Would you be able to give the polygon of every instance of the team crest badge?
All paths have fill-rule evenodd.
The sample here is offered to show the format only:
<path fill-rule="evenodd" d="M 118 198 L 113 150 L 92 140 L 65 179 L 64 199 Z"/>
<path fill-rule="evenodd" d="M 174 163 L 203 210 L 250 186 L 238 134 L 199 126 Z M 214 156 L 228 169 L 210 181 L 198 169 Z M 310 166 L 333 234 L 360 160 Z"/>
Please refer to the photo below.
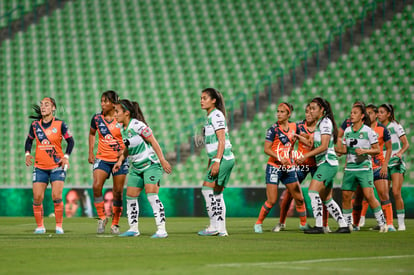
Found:
<path fill-rule="evenodd" d="M 57 129 L 54 127 L 53 126 L 52 131 L 53 133 L 57 133 Z"/>

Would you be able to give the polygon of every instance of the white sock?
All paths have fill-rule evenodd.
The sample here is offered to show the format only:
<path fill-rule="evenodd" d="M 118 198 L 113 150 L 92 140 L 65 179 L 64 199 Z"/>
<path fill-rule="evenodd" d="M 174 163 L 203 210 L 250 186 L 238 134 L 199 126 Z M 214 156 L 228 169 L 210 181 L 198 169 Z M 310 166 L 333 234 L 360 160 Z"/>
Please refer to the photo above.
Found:
<path fill-rule="evenodd" d="M 373 210 L 374 214 L 375 217 L 379 226 L 382 226 L 386 224 L 385 217 L 381 208 L 381 206 L 379 206 Z"/>
<path fill-rule="evenodd" d="M 222 193 L 215 195 L 215 197 L 217 205 L 217 217 L 216 215 L 217 221 L 217 229 L 219 233 L 227 233 L 226 226 L 226 207 L 223 195 L 223 193 Z"/>
<path fill-rule="evenodd" d="M 346 221 L 345 214 L 343 215 L 339 206 L 332 198 L 331 199 L 325 202 L 324 201 L 326 208 L 327 206 L 328 211 L 332 217 L 336 220 L 340 227 L 344 227 L 348 226 Z M 350 217 L 351 225 L 352 223 L 352 213 L 351 211 Z"/>
<path fill-rule="evenodd" d="M 158 194 L 154 193 L 148 193 L 147 196 L 153 210 L 155 220 L 157 228 L 157 233 L 166 233 L 165 224 L 166 221 L 165 216 L 165 212 L 164 207 L 158 196 Z"/>
<path fill-rule="evenodd" d="M 128 223 L 130 228 L 129 231 L 139 232 L 138 227 L 139 207 L 138 201 L 137 198 L 129 197 L 127 197 L 127 211 Z"/>
<path fill-rule="evenodd" d="M 405 213 L 397 213 L 397 218 L 399 227 L 401 225 L 405 225 Z"/>
<path fill-rule="evenodd" d="M 352 219 L 352 212 L 349 213 L 344 211 L 343 216 L 343 218 L 346 224 L 346 226 L 351 226 L 353 224 Z M 344 226 L 339 226 L 342 227 Z"/>
<path fill-rule="evenodd" d="M 311 202 L 313 213 L 315 220 L 315 226 L 318 227 L 322 227 L 323 225 L 323 218 L 322 214 L 323 208 L 321 199 L 318 193 L 314 192 L 310 192 L 308 193 L 311 200 Z"/>
<path fill-rule="evenodd" d="M 210 220 L 209 230 L 212 231 L 217 230 L 217 220 L 215 216 L 216 208 L 216 200 L 214 195 L 213 188 L 206 187 L 202 187 L 202 194 L 205 200 L 206 205 L 206 209 Z"/>

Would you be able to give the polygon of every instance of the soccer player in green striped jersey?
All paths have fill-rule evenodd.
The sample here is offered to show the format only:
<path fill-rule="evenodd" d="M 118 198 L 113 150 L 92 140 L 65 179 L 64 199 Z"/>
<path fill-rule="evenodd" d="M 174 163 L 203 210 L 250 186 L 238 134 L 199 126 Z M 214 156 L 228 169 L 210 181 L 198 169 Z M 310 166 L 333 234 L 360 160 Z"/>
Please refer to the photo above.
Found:
<path fill-rule="evenodd" d="M 314 149 L 295 160 L 298 165 L 302 164 L 306 159 L 314 156 L 317 164 L 317 169 L 312 178 L 309 188 L 309 196 L 311 200 L 312 207 L 315 220 L 315 227 L 305 230 L 304 233 L 309 234 L 323 234 L 322 204 L 322 200 L 331 215 L 338 223 L 340 227 L 336 232 L 339 233 L 351 233 L 343 217 L 341 210 L 336 202 L 332 198 L 333 181 L 338 169 L 338 162 L 334 147 L 337 140 L 337 136 L 338 132 L 330 104 L 329 102 L 322 98 L 316 97 L 311 101 L 310 106 L 311 114 L 317 122 L 314 134 Z"/>
<path fill-rule="evenodd" d="M 171 173 L 171 166 L 165 158 L 159 145 L 150 128 L 147 124 L 138 103 L 123 99 L 118 102 L 115 106 L 115 116 L 121 127 L 121 133 L 126 147 L 113 168 L 115 173 L 121 166 L 123 161 L 128 157 L 130 167 L 127 186 L 127 210 L 129 230 L 118 236 L 123 237 L 131 237 L 139 235 L 138 225 L 139 207 L 137 199 L 141 191 L 145 188 L 148 200 L 152 207 L 157 228 L 156 233 L 150 238 L 166 238 L 168 235 L 165 226 L 165 211 L 162 203 L 158 196 L 163 170 L 167 173 Z"/>
<path fill-rule="evenodd" d="M 378 154 L 380 150 L 376 133 L 370 128 L 371 122 L 366 110 L 365 105 L 355 105 L 352 109 L 350 118 L 352 125 L 345 129 L 342 142 L 342 146 L 337 146 L 336 151 L 346 155 L 346 165 L 343 179 L 342 190 L 342 203 L 343 215 L 349 227 L 352 228 L 352 197 L 358 186 L 360 186 L 366 199 L 374 213 L 375 217 L 380 228 L 380 232 L 384 233 L 388 231 L 384 215 L 379 202 L 375 197 L 374 190 L 374 183 L 371 156 Z"/>
<path fill-rule="evenodd" d="M 398 231 L 405 231 L 406 228 L 404 218 L 405 220 L 405 213 L 404 204 L 401 193 L 401 190 L 404 178 L 404 174 L 406 170 L 403 154 L 409 149 L 409 143 L 402 125 L 395 120 L 394 107 L 390 104 L 383 104 L 379 107 L 378 114 L 378 119 L 382 124 L 386 126 L 391 136 L 392 149 L 391 158 L 388 165 L 389 170 L 389 175 L 391 175 L 392 185 L 392 192 L 394 197 L 397 215 L 398 225 Z"/>
<path fill-rule="evenodd" d="M 202 109 L 207 111 L 207 118 L 204 127 L 204 140 L 207 153 L 209 159 L 208 164 L 208 170 L 202 186 L 202 193 L 205 200 L 207 212 L 209 216 L 210 222 L 209 226 L 205 229 L 198 232 L 199 236 L 228 236 L 225 220 L 226 220 L 226 208 L 223 195 L 223 192 L 228 182 L 235 162 L 226 121 L 226 114 L 224 100 L 222 94 L 214 88 L 207 88 L 202 91 L 200 103 Z"/>

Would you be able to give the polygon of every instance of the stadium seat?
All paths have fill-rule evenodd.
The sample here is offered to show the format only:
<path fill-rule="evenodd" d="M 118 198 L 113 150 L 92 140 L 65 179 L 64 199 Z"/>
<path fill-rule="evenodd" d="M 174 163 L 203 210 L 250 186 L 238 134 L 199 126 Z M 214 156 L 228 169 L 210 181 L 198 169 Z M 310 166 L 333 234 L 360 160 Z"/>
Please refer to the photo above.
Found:
<path fill-rule="evenodd" d="M 228 101 L 239 92 L 247 92 L 247 99 L 253 99 L 256 83 L 276 66 L 290 67 L 295 54 L 311 42 L 325 43 L 330 28 L 337 25 L 345 18 L 356 18 L 368 0 L 360 1 L 346 0 L 336 6 L 323 0 L 313 1 L 308 5 L 295 1 L 258 2 L 250 1 L 165 1 L 161 4 L 150 1 L 68 1 L 63 9 L 54 11 L 50 16 L 41 19 L 24 33 L 16 35 L 12 41 L 5 41 L 0 48 L 0 53 L 6 57 L 3 70 L 10 79 L 1 80 L 6 93 L 10 95 L 7 102 L 13 109 L 10 114 L 13 124 L 16 120 L 24 131 L 13 130 L 4 141 L 8 145 L 11 139 L 25 133 L 30 122 L 27 117 L 31 105 L 39 101 L 42 96 L 49 95 L 54 96 L 63 109 L 62 116 L 72 127 L 77 142 L 73 158 L 72 168 L 76 178 L 68 177 L 67 185 L 87 185 L 90 181 L 90 172 L 84 173 L 84 155 L 87 150 L 86 135 L 91 116 L 100 109 L 99 98 L 102 92 L 109 89 L 117 90 L 122 97 L 138 100 L 155 133 L 165 145 L 165 152 L 174 151 L 176 133 L 205 113 L 199 108 L 199 93 L 203 87 L 212 86 L 220 89 Z M 320 87 L 315 87 L 315 83 L 322 84 L 332 99 L 337 88 L 331 81 L 322 78 L 313 82 L 297 101 L 288 99 L 302 108 L 308 98 L 321 92 Z M 401 58 L 398 65 L 404 67 L 404 72 L 386 83 L 387 87 L 396 83 L 402 85 L 410 80 L 412 67 Z M 412 26 L 412 9 L 398 17 L 398 23 L 390 25 L 391 30 Z M 412 41 L 411 32 L 398 30 L 394 35 L 400 34 L 405 38 L 398 42 L 398 48 Z M 254 124 L 261 136 L 253 140 L 261 146 L 264 132 L 269 122 L 266 117 L 265 126 L 261 123 Z M 11 184 L 28 186 L 31 176 L 27 174 L 23 183 L 18 181 Z M 16 142 L 9 145 L 17 152 L 21 151 L 22 144 Z M 14 0 L 1 7 L 7 9 L 20 1 Z M 29 9 L 33 1 L 25 0 L 25 8 Z M 171 187 L 175 184 L 174 176 L 169 176 Z M 23 163 L 23 156 L 17 155 L 18 163 Z M 262 181 L 251 178 L 249 184 Z M 262 149 L 248 149 L 253 154 Z M 273 108 L 270 122 L 275 120 Z M 340 75 L 344 76 L 349 73 L 345 71 Z M 36 0 L 36 4 L 46 1 Z M 372 75 L 380 73 L 377 69 Z M 254 166 L 255 171 L 260 169 Z"/>

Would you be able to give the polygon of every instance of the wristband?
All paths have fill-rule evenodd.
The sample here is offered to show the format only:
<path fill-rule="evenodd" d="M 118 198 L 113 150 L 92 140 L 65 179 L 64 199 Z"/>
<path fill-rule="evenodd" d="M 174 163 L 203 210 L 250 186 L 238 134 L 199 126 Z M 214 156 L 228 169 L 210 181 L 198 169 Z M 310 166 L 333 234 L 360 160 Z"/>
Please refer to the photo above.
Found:
<path fill-rule="evenodd" d="M 64 154 L 64 156 L 63 157 L 67 159 L 69 159 L 69 155 L 68 154 Z"/>
<path fill-rule="evenodd" d="M 221 160 L 217 158 L 213 158 L 212 161 L 212 162 L 216 162 L 220 164 Z"/>
<path fill-rule="evenodd" d="M 28 153 L 27 151 L 25 154 L 26 157 L 30 155 L 29 151 Z"/>

